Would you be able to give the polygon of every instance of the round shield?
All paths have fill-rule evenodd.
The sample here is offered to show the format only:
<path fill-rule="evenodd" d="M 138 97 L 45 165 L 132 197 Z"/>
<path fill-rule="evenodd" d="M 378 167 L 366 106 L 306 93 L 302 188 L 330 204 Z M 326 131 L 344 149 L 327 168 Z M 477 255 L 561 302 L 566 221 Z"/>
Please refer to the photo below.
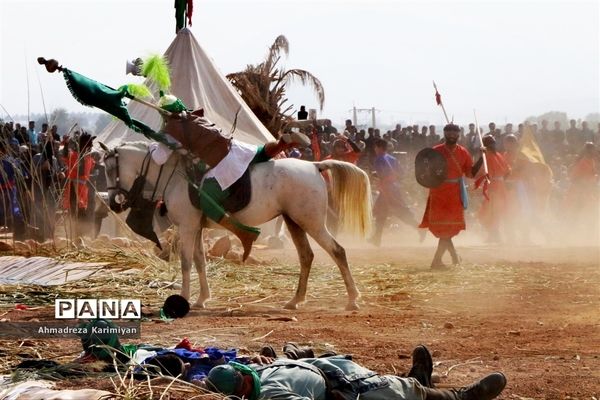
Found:
<path fill-rule="evenodd" d="M 425 148 L 418 153 L 415 159 L 415 174 L 417 182 L 421 185 L 428 188 L 434 188 L 439 186 L 447 179 L 447 165 L 445 157 L 440 153 L 430 148 Z"/>

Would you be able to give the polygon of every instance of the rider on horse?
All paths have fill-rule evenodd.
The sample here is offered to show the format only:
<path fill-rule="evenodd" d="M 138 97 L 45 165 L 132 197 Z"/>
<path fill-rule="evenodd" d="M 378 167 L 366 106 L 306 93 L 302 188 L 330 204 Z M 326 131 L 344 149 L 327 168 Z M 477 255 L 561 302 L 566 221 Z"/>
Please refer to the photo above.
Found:
<path fill-rule="evenodd" d="M 177 141 L 177 147 L 189 151 L 200 160 L 199 164 L 204 173 L 203 182 L 201 186 L 200 206 L 204 215 L 236 235 L 240 240 L 244 249 L 243 260 L 247 258 L 250 252 L 252 244 L 260 234 L 260 229 L 243 225 L 225 212 L 222 202 L 229 197 L 229 189 L 244 173 L 253 164 L 267 161 L 284 151 L 294 147 L 310 145 L 310 139 L 302 133 L 282 134 L 278 141 L 270 141 L 261 146 L 257 146 L 244 143 L 223 135 L 221 130 L 204 117 L 203 109 L 193 111 L 188 109 L 181 100 L 171 95 L 162 95 L 158 105 L 172 114 L 165 116 L 165 123 L 161 131 L 166 135 L 169 142 Z M 166 147 L 159 145 L 158 153 L 171 152 Z M 169 158 L 162 156 L 163 161 Z"/>

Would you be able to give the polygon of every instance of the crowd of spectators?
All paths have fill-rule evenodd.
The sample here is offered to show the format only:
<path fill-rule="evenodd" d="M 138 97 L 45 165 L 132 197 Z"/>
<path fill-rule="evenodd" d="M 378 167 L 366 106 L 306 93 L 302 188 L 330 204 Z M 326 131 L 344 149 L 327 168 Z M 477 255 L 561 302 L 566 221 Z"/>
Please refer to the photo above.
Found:
<path fill-rule="evenodd" d="M 30 120 L 27 126 L 12 122 L 0 123 L 0 158 L 2 165 L 0 172 L 0 230 L 13 232 L 13 236 L 17 241 L 29 238 L 42 241 L 53 238 L 57 211 L 61 211 L 61 195 L 66 183 L 66 161 L 69 150 L 78 150 L 80 136 L 86 132 L 77 129 L 61 136 L 57 125 L 43 123 L 40 130 L 36 129 L 35 122 Z M 101 165 L 97 164 L 90 177 L 90 200 L 94 205 L 95 189 L 105 187 L 105 177 Z M 91 153 L 94 158 L 99 159 L 99 154 Z"/>

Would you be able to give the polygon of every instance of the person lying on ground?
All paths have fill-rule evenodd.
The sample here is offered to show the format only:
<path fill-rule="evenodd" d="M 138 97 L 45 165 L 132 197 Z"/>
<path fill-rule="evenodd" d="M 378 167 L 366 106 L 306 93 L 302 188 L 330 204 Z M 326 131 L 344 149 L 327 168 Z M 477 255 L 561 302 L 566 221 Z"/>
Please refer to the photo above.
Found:
<path fill-rule="evenodd" d="M 330 399 L 355 399 L 360 398 L 366 400 L 388 399 L 423 400 L 490 400 L 496 398 L 506 386 L 506 377 L 500 372 L 493 373 L 470 385 L 456 389 L 434 389 L 431 379 L 433 367 L 432 358 L 426 346 L 418 346 L 413 352 L 413 365 L 407 377 L 402 377 L 391 375 L 380 375 L 363 367 L 352 361 L 351 356 L 335 356 L 320 358 L 302 358 L 298 360 L 277 359 L 270 363 L 244 365 L 234 362 L 213 367 L 204 382 L 205 387 L 212 391 L 234 398 L 243 398 L 251 400 L 268 399 L 292 400 L 309 399 L 321 400 Z"/>

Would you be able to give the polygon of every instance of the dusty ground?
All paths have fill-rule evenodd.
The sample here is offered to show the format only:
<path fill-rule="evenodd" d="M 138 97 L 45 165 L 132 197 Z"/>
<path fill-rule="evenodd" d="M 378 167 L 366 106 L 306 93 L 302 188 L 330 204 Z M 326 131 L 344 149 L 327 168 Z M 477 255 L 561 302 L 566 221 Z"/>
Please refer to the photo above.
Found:
<path fill-rule="evenodd" d="M 600 256 L 598 247 L 564 248 L 459 246 L 463 264 L 445 272 L 431 272 L 428 267 L 433 251 L 433 241 L 429 240 L 422 246 L 402 247 L 389 238 L 382 248 L 346 245 L 355 278 L 362 293 L 361 310 L 357 312 L 343 312 L 345 300 L 344 289 L 337 270 L 322 251 L 315 250 L 316 258 L 309 285 L 309 301 L 297 311 L 284 311 L 280 308 L 292 296 L 297 278 L 296 254 L 293 249 L 274 250 L 256 249 L 254 255 L 266 261 L 263 265 L 242 267 L 226 264 L 214 265 L 209 273 L 214 296 L 207 311 L 192 311 L 189 316 L 169 324 L 144 323 L 142 342 L 171 345 L 186 336 L 199 345 L 233 346 L 253 352 L 266 342 L 279 349 L 287 340 L 353 354 L 358 362 L 383 373 L 405 373 L 410 367 L 410 353 L 415 344 L 426 344 L 434 353 L 435 371 L 440 377 L 440 385 L 460 386 L 492 371 L 504 371 L 509 383 L 501 399 L 563 399 L 567 398 L 590 399 L 600 397 Z M 42 357 L 54 356 L 62 361 L 75 357 L 81 348 L 72 339 L 36 342 L 35 351 Z M 53 314 L 51 307 L 36 311 L 13 311 L 4 304 L 3 317 L 17 320 Z M 137 291 L 152 311 L 161 305 L 161 297 L 173 292 L 166 290 L 153 297 Z M 111 387 L 110 383 L 87 380 L 84 385 L 98 387 Z M 82 387 L 82 381 L 62 382 L 62 387 Z M 119 282 L 126 293 L 132 280 Z M 147 283 L 152 277 L 135 278 Z"/>

